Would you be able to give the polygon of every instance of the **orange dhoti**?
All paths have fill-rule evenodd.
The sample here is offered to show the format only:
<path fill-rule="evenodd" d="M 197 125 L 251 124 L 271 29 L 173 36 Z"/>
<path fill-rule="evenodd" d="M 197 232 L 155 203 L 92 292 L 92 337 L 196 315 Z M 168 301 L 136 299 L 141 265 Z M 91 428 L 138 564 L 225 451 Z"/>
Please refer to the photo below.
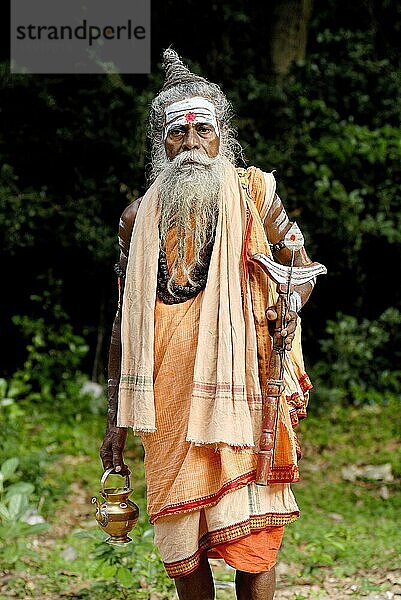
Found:
<path fill-rule="evenodd" d="M 268 528 L 261 531 L 252 533 L 251 535 L 233 542 L 218 545 L 215 549 L 208 553 L 209 558 L 223 558 L 227 564 L 236 569 L 244 572 L 253 573 L 259 573 L 268 571 L 275 566 L 278 552 L 280 548 L 284 531 L 284 526 L 277 526 Z"/>

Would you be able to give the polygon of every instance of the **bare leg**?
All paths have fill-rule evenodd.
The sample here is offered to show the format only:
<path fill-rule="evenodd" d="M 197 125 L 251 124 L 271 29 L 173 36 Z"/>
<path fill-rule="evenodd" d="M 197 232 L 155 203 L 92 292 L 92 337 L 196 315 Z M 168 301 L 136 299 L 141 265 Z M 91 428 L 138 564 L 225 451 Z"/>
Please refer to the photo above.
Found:
<path fill-rule="evenodd" d="M 275 567 L 266 572 L 258 573 L 250 573 L 239 571 L 236 574 L 236 586 L 237 600 L 273 600 L 275 591 Z"/>
<path fill-rule="evenodd" d="M 175 579 L 175 583 L 179 599 L 182 600 L 214 600 L 214 586 L 212 573 L 206 554 L 202 554 L 201 561 L 199 568 L 189 575 Z"/>

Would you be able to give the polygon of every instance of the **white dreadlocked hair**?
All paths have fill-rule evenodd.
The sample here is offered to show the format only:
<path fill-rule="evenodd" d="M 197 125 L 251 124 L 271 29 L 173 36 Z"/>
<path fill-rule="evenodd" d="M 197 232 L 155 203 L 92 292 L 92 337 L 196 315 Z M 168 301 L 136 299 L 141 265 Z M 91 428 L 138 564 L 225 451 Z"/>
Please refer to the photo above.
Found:
<path fill-rule="evenodd" d="M 152 103 L 148 131 L 151 142 L 151 159 L 149 179 L 153 181 L 161 173 L 159 193 L 160 211 L 159 233 L 160 237 L 160 252 L 164 252 L 168 234 L 175 229 L 177 237 L 177 253 L 171 268 L 167 289 L 174 296 L 173 283 L 182 276 L 192 285 L 197 285 L 192 276 L 196 265 L 204 265 L 203 253 L 208 244 L 213 240 L 218 211 L 218 197 L 221 183 L 224 177 L 224 160 L 228 159 L 233 165 L 240 146 L 236 140 L 235 130 L 229 127 L 233 112 L 230 103 L 218 86 L 193 73 L 184 65 L 176 52 L 170 48 L 163 53 L 163 66 L 166 71 L 166 79 L 161 91 Z M 214 104 L 219 130 L 219 153 L 215 158 L 211 158 L 196 150 L 181 152 L 171 162 L 167 157 L 164 144 L 165 109 L 174 102 L 181 101 L 194 97 L 204 97 Z M 187 256 L 187 248 L 191 237 L 193 241 L 193 257 Z"/>

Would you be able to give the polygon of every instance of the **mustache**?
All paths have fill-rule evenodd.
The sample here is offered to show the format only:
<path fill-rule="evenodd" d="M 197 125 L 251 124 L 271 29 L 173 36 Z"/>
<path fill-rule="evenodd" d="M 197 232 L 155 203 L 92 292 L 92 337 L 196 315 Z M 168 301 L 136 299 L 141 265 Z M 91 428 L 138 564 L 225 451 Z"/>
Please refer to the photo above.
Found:
<path fill-rule="evenodd" d="M 185 170 L 185 168 L 207 168 L 212 166 L 216 162 L 216 158 L 210 157 L 204 153 L 197 150 L 189 150 L 180 152 L 170 163 L 172 168 Z"/>

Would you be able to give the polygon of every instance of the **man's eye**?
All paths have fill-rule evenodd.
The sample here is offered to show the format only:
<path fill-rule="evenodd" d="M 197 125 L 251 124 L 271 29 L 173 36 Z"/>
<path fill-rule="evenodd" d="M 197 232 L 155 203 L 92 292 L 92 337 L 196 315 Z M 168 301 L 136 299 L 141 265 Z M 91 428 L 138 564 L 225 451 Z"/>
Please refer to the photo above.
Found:
<path fill-rule="evenodd" d="M 209 126 L 203 125 L 199 125 L 201 126 L 198 126 L 197 130 L 199 133 L 203 133 L 206 134 L 212 132 L 212 128 Z"/>
<path fill-rule="evenodd" d="M 179 137 L 184 134 L 184 131 L 182 129 L 176 128 L 170 130 L 168 135 L 172 137 Z"/>

